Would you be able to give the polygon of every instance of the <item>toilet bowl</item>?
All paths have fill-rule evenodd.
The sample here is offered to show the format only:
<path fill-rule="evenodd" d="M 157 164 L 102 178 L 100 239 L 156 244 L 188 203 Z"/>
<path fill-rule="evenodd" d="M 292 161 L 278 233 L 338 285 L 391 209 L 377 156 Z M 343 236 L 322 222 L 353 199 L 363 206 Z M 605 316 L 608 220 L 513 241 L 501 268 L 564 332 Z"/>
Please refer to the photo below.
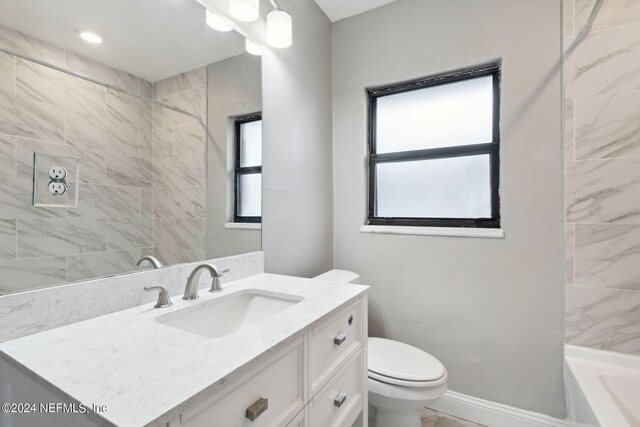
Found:
<path fill-rule="evenodd" d="M 420 411 L 428 404 L 436 400 L 446 392 L 447 372 L 444 366 L 433 356 L 417 348 L 401 342 L 387 339 L 369 337 L 368 342 L 368 390 L 369 402 L 375 409 L 375 427 L 421 427 Z"/>
<path fill-rule="evenodd" d="M 408 344 L 388 339 L 369 337 L 368 342 L 368 391 L 369 405 L 374 408 L 373 415 L 375 427 L 421 427 L 420 411 L 427 405 L 442 396 L 447 391 L 447 371 L 443 364 L 430 354 Z M 316 277 L 318 279 L 346 283 L 360 283 L 360 277 L 355 273 L 343 270 L 333 270 Z"/>

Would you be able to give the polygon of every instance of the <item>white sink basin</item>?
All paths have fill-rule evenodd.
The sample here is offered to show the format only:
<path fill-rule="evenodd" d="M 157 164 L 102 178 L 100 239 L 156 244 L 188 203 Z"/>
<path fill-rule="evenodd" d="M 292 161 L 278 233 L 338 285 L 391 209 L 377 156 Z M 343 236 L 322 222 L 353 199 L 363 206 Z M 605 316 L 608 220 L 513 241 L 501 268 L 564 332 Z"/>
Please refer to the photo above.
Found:
<path fill-rule="evenodd" d="M 257 322 L 261 321 L 294 305 L 303 300 L 302 297 L 256 290 L 244 290 L 205 302 L 158 317 L 156 321 L 164 325 L 209 338 L 223 337 L 234 333 Z"/>

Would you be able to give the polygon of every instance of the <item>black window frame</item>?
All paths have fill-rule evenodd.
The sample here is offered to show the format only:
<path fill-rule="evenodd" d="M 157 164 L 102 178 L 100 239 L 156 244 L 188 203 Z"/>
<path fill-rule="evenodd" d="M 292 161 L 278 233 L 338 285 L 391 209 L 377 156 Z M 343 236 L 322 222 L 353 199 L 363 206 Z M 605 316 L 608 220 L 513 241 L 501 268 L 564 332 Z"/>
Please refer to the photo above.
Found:
<path fill-rule="evenodd" d="M 243 216 L 239 215 L 239 196 L 241 192 L 240 183 L 240 177 L 243 175 L 258 174 L 262 174 L 262 166 L 241 167 L 241 143 L 242 138 L 241 131 L 242 125 L 248 123 L 262 120 L 262 113 L 254 113 L 237 117 L 234 120 L 234 202 L 234 222 L 241 223 L 261 223 L 261 216 Z"/>
<path fill-rule="evenodd" d="M 368 160 L 369 176 L 368 225 L 442 227 L 475 228 L 501 228 L 499 187 L 500 179 L 500 94 L 501 64 L 497 63 L 477 68 L 419 79 L 395 85 L 367 89 L 368 99 Z M 467 145 L 378 154 L 376 150 L 376 112 L 377 100 L 381 97 L 478 78 L 493 76 L 493 133 L 491 142 L 482 142 Z M 375 216 L 377 199 L 376 188 L 376 165 L 380 163 L 438 159 L 468 156 L 488 154 L 490 158 L 491 212 L 491 218 L 445 218 L 379 217 Z"/>

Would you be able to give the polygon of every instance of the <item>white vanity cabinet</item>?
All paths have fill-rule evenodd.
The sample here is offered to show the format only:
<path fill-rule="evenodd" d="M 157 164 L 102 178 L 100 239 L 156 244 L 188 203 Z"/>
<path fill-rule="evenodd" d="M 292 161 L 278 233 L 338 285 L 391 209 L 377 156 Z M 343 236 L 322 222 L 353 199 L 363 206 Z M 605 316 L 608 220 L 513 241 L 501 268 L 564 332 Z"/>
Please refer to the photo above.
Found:
<path fill-rule="evenodd" d="M 339 368 L 363 346 L 363 336 L 366 336 L 367 331 L 363 330 L 362 303 L 359 301 L 353 304 L 324 320 L 312 325 L 310 333 L 310 350 L 309 355 L 311 395 L 315 396 L 326 382 L 335 375 Z"/>
<path fill-rule="evenodd" d="M 285 425 L 304 407 L 304 362 L 303 339 L 300 338 L 263 364 L 247 373 L 239 381 L 232 382 L 213 398 L 196 407 L 181 414 L 181 425 L 191 427 L 227 426 L 231 427 L 247 425 L 258 427 Z"/>
<path fill-rule="evenodd" d="M 363 419 L 367 420 L 366 363 L 366 342 L 367 330 L 366 296 L 336 310 L 331 314 L 314 323 L 290 343 L 235 381 L 231 381 L 212 397 L 199 405 L 181 412 L 179 425 L 187 427 L 265 427 L 269 426 L 316 427 L 351 427 L 363 410 Z"/>
<path fill-rule="evenodd" d="M 0 402 L 45 404 L 49 402 L 96 408 L 82 413 L 57 412 L 53 413 L 0 413 L 0 427 L 341 427 L 364 426 L 362 420 L 368 420 L 367 380 L 367 290 L 365 286 L 260 273 L 236 282 L 220 293 L 201 293 L 199 301 L 174 300 L 173 307 L 158 309 L 145 305 L 61 327 L 0 344 Z M 225 319 L 249 321 L 253 318 L 234 316 L 242 310 L 223 310 L 228 301 L 252 302 L 250 314 L 265 316 L 240 325 L 238 330 L 216 338 L 167 323 L 165 316 L 199 313 L 196 321 L 216 327 Z M 262 310 L 265 300 L 289 303 L 277 313 L 267 314 Z"/>

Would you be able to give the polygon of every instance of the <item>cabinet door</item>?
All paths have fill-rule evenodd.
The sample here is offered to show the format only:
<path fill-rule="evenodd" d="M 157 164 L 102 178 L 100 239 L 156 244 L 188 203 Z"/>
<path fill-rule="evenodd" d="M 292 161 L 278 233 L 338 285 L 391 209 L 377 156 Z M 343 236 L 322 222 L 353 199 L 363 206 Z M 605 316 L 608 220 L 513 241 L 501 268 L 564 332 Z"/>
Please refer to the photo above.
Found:
<path fill-rule="evenodd" d="M 215 398 L 189 411 L 185 411 L 181 417 L 181 425 L 191 427 L 265 427 L 286 426 L 304 407 L 303 360 L 303 344 L 301 339 L 294 346 L 284 350 L 265 364 L 244 375 L 237 385 L 231 382 L 227 388 L 216 394 Z"/>
<path fill-rule="evenodd" d="M 351 427 L 363 408 L 364 381 L 362 377 L 363 367 L 362 352 L 358 352 L 319 392 L 311 401 L 309 411 L 309 427 Z"/>
<path fill-rule="evenodd" d="M 50 403 L 64 403 L 69 408 L 79 408 L 77 403 L 71 401 L 68 397 L 54 393 L 45 388 L 31 377 L 20 371 L 6 361 L 0 360 L 0 403 L 16 404 L 22 406 L 21 412 L 14 412 L 0 413 L 0 427 L 97 427 L 97 424 L 90 420 L 85 414 L 65 412 L 61 410 L 54 410 L 47 412 Z"/>
<path fill-rule="evenodd" d="M 345 362 L 355 354 L 362 345 L 363 336 L 362 317 L 362 304 L 360 301 L 317 325 L 312 327 L 309 353 L 310 363 L 311 396 L 314 396 Z"/>
<path fill-rule="evenodd" d="M 308 406 L 304 406 L 306 407 L 296 415 L 287 425 L 287 427 L 308 427 Z"/>

